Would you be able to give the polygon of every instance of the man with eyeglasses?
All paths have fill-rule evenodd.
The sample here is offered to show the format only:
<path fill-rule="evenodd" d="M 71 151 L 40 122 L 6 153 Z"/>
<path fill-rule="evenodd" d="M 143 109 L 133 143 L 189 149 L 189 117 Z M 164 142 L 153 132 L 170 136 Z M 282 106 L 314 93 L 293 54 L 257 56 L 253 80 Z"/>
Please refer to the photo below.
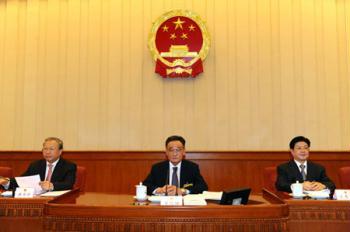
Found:
<path fill-rule="evenodd" d="M 185 150 L 185 138 L 175 135 L 167 138 L 165 143 L 167 160 L 157 163 L 153 165 L 150 173 L 144 181 L 143 183 L 147 186 L 147 191 L 149 195 L 155 194 L 156 195 L 175 195 L 196 194 L 201 193 L 206 190 L 208 190 L 208 187 L 200 172 L 198 165 L 193 162 L 184 159 L 186 151 Z"/>

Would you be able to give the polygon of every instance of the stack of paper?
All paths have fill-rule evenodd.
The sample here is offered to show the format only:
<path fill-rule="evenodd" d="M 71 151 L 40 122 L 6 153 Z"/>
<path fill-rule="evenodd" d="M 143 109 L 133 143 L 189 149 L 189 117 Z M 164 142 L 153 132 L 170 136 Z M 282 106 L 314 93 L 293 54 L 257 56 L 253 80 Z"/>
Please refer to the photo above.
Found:
<path fill-rule="evenodd" d="M 40 178 L 39 174 L 36 175 L 20 177 L 15 177 L 17 183 L 19 187 L 24 188 L 33 188 L 34 190 L 34 194 L 37 194 L 35 195 L 42 193 L 43 191 L 40 185 L 39 186 Z"/>
<path fill-rule="evenodd" d="M 204 198 L 203 195 L 204 194 L 191 194 L 184 196 L 183 201 L 184 201 L 184 205 L 207 205 L 207 203 Z"/>
<path fill-rule="evenodd" d="M 12 191 L 4 191 L 6 192 L 2 192 L 1 195 L 1 196 L 6 197 L 12 197 Z"/>
<path fill-rule="evenodd" d="M 64 190 L 62 191 L 52 191 L 41 194 L 40 196 L 47 197 L 54 197 L 62 195 L 72 190 Z"/>
<path fill-rule="evenodd" d="M 203 194 L 204 199 L 209 200 L 221 200 L 222 196 L 222 193 L 224 192 L 219 192 L 207 191 L 203 191 L 202 196 Z"/>
<path fill-rule="evenodd" d="M 305 191 L 309 197 L 317 199 L 322 199 L 329 198 L 330 192 L 328 189 L 324 189 L 326 190 L 316 191 Z"/>

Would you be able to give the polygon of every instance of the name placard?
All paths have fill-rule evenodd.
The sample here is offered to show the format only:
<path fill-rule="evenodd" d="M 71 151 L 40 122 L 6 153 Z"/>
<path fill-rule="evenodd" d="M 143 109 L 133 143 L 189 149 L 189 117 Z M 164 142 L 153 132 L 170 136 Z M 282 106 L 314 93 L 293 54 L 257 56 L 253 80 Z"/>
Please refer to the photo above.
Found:
<path fill-rule="evenodd" d="M 15 195 L 14 197 L 17 198 L 33 198 L 34 196 L 34 188 L 16 188 Z"/>
<path fill-rule="evenodd" d="M 350 189 L 336 189 L 334 193 L 334 194 L 333 198 L 337 200 L 350 200 Z"/>
<path fill-rule="evenodd" d="M 183 197 L 181 196 L 164 196 L 161 198 L 160 205 L 168 205 L 168 206 L 170 205 L 179 206 L 183 205 Z"/>

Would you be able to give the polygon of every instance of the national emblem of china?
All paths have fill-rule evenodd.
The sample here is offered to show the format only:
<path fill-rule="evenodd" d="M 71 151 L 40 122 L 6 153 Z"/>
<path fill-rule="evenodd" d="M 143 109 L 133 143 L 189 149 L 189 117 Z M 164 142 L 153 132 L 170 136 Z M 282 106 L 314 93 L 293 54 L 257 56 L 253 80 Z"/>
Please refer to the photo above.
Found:
<path fill-rule="evenodd" d="M 163 77 L 194 77 L 203 71 L 203 65 L 202 63 L 209 51 L 210 41 L 209 35 L 205 24 L 198 15 L 193 12 L 186 10 L 173 10 L 159 17 L 154 23 L 149 36 L 149 48 L 156 63 L 155 72 L 159 74 Z"/>

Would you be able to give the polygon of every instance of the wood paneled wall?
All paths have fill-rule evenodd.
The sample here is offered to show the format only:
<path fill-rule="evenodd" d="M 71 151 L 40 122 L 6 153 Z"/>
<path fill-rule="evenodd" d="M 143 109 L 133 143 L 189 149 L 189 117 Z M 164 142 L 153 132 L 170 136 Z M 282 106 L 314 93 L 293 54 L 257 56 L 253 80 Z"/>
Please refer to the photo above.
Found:
<path fill-rule="evenodd" d="M 152 151 L 146 152 L 111 152 L 89 151 L 64 151 L 64 157 L 77 163 L 77 165 L 83 166 L 87 168 L 86 191 L 103 192 L 127 193 L 131 194 L 135 193 L 135 185 L 144 180 L 151 169 L 151 165 L 166 158 L 163 152 Z M 275 166 L 289 160 L 289 152 L 265 151 L 267 152 L 250 152 L 188 152 L 186 158 L 199 164 L 201 172 L 208 184 L 210 190 L 217 191 L 237 187 L 251 187 L 254 192 L 261 192 L 263 185 L 263 171 L 265 167 Z M 325 166 L 328 175 L 339 187 L 339 182 L 337 173 L 339 168 L 345 166 L 350 166 L 350 152 L 313 152 L 309 155 L 312 160 Z M 40 152 L 8 151 L 10 152 L 0 152 L 0 166 L 9 166 L 13 168 L 15 175 L 19 175 L 25 171 L 31 161 L 38 159 L 42 156 Z"/>
<path fill-rule="evenodd" d="M 126 0 L 0 0 L 0 150 L 37 150 L 41 148 L 41 141 L 47 136 L 57 136 L 63 139 L 67 148 L 71 150 L 162 150 L 164 138 L 171 134 L 183 134 L 188 140 L 188 149 L 195 150 L 284 150 L 292 136 L 302 134 L 310 137 L 313 142 L 313 147 L 319 150 L 348 150 L 350 143 L 350 1 L 344 0 Z M 213 45 L 204 64 L 204 73 L 194 79 L 163 79 L 154 73 L 155 64 L 147 48 L 148 34 L 154 21 L 162 14 L 173 9 L 188 9 L 196 12 L 206 21 Z"/>

